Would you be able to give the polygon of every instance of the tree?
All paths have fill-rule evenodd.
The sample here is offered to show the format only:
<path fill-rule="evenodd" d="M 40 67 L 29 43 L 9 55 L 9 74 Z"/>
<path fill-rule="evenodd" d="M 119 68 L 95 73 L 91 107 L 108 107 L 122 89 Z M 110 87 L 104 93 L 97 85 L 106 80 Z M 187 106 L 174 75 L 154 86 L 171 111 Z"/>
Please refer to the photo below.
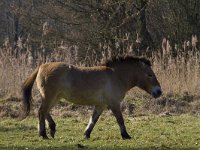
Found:
<path fill-rule="evenodd" d="M 50 53 L 55 49 L 60 46 L 60 43 L 67 45 L 76 45 L 79 49 L 79 55 L 84 57 L 86 53 L 89 53 L 95 51 L 97 55 L 109 48 L 113 53 L 123 53 L 130 49 L 136 53 L 135 49 L 144 50 L 151 48 L 151 50 L 155 50 L 161 46 L 161 42 L 164 37 L 169 38 L 171 43 L 180 43 L 187 39 L 191 39 L 192 34 L 196 34 L 198 40 L 200 35 L 200 21 L 199 16 L 200 2 L 197 0 L 144 0 L 129 0 L 125 1 L 117 0 L 64 0 L 28 0 L 24 1 L 20 0 L 13 1 L 9 0 L 2 0 L 0 3 L 1 10 L 0 15 L 5 17 L 0 17 L 0 30 L 2 37 L 0 40 L 1 44 L 6 36 L 8 36 L 14 44 L 20 38 L 25 40 L 28 36 L 35 54 L 36 55 L 45 49 L 46 53 Z"/>

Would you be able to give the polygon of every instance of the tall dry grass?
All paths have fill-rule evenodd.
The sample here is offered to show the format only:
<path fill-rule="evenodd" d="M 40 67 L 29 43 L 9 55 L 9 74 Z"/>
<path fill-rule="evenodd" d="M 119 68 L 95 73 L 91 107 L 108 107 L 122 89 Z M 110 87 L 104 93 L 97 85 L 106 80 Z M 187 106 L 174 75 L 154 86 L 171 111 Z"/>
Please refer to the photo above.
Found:
<path fill-rule="evenodd" d="M 98 64 L 102 60 L 112 55 L 112 50 L 108 47 L 104 46 L 104 48 L 100 57 L 94 50 L 93 53 L 86 53 L 84 58 L 80 58 L 78 54 L 79 48 L 76 46 L 68 46 L 61 43 L 61 45 L 50 53 L 44 56 L 44 52 L 42 49 L 35 54 L 27 43 L 20 47 L 20 43 L 16 49 L 13 49 L 11 45 L 7 39 L 0 50 L 0 96 L 2 97 L 11 96 L 20 97 L 21 84 L 28 75 L 34 68 L 42 63 L 46 62 L 55 61 L 64 61 L 64 62 L 80 66 L 90 66 Z M 154 70 L 160 82 L 165 95 L 181 95 L 186 93 L 190 95 L 199 95 L 200 87 L 200 65 L 199 60 L 200 54 L 196 47 L 195 41 L 188 41 L 193 44 L 188 44 L 188 42 L 184 42 L 182 47 L 178 48 L 175 45 L 175 49 L 172 50 L 171 46 L 168 40 L 164 39 L 162 45 L 162 49 L 156 52 L 152 52 L 149 58 L 152 62 Z M 129 45 L 123 53 L 134 53 L 134 50 L 130 49 L 131 47 Z M 140 91 L 135 93 L 134 89 L 132 92 L 135 94 L 144 95 L 145 93 Z"/>
<path fill-rule="evenodd" d="M 153 59 L 153 68 L 157 75 L 162 87 L 165 94 L 168 95 L 174 94 L 179 96 L 185 94 L 195 95 L 199 95 L 200 87 L 200 53 L 198 49 L 197 48 L 197 39 L 194 41 L 193 37 L 191 41 L 187 41 L 189 44 L 189 42 L 194 44 L 192 44 L 184 45 L 185 41 L 180 49 L 175 46 L 174 49 L 172 49 L 168 40 L 165 46 L 162 46 L 162 50 L 157 53 L 152 55 L 151 59 Z"/>

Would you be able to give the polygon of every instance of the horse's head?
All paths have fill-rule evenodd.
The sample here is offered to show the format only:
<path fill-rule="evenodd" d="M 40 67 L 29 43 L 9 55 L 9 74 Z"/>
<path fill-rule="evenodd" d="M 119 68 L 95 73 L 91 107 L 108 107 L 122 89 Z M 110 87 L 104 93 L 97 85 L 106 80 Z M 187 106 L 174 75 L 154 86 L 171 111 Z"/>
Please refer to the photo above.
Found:
<path fill-rule="evenodd" d="M 138 65 L 137 74 L 137 86 L 142 89 L 146 91 L 146 92 L 150 94 L 155 98 L 159 97 L 162 93 L 161 87 L 160 84 L 157 79 L 154 72 L 153 71 L 151 67 L 151 65 L 150 61 L 144 58 L 141 58 L 140 62 L 139 60 L 137 67 Z"/>
<path fill-rule="evenodd" d="M 128 90 L 133 87 L 136 86 L 144 90 L 156 98 L 160 96 L 162 93 L 160 85 L 151 67 L 151 65 L 150 61 L 145 58 L 130 56 L 132 55 L 127 55 L 129 56 L 122 56 L 114 57 L 108 60 L 103 64 L 101 65 L 104 65 L 108 67 L 113 68 L 120 79 L 120 81 L 124 82 L 127 87 Z"/>

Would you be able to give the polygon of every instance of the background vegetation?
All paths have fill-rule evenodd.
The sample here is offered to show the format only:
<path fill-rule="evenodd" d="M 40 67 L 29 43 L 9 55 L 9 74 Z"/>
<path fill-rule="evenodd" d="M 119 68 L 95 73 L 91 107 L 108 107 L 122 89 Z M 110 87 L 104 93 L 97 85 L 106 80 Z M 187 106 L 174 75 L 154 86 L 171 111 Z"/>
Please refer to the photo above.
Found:
<path fill-rule="evenodd" d="M 50 1 L 46 0 L 29 0 L 25 1 L 21 0 L 1 0 L 0 5 L 0 34 L 1 32 L 0 41 L 1 46 L 0 51 L 0 69 L 1 77 L 0 81 L 1 85 L 0 91 L 0 95 L 4 96 L 17 94 L 21 82 L 34 67 L 42 63 L 50 61 L 64 61 L 71 64 L 82 66 L 92 66 L 113 55 L 122 54 L 144 55 L 151 59 L 153 64 L 154 69 L 159 77 L 165 92 L 166 93 L 170 92 L 182 94 L 184 92 L 188 92 L 194 94 L 198 91 L 199 44 L 198 40 L 200 35 L 200 20 L 199 16 L 200 2 L 197 0 L 176 0 L 172 1 L 168 0 L 137 0 L 125 1 L 119 0 L 115 1 L 109 0 L 83 0 L 79 1 L 73 0 L 54 0 Z"/>
<path fill-rule="evenodd" d="M 28 37 L 28 42 L 31 43 L 31 48 L 36 54 L 36 51 L 47 53 L 56 49 L 62 44 L 70 46 L 77 46 L 79 50 L 79 55 L 85 56 L 86 51 L 92 52 L 93 50 L 97 53 L 102 51 L 107 46 L 118 52 L 123 52 L 123 50 L 131 47 L 135 52 L 139 47 L 139 51 L 144 51 L 148 48 L 160 48 L 163 38 L 169 39 L 173 50 L 175 47 L 175 43 L 180 49 L 184 41 L 190 41 L 192 36 L 199 37 L 200 19 L 200 2 L 197 0 L 143 0 L 129 0 L 125 1 L 121 0 L 67 0 L 29 0 L 25 1 L 21 0 L 1 0 L 0 5 L 1 9 L 0 13 L 1 17 L 0 29 L 1 34 L 0 43 L 3 44 L 6 37 L 11 41 L 14 48 L 18 47 L 16 51 L 17 55 L 23 50 L 23 45 L 18 45 L 18 41 L 24 43 Z"/>
<path fill-rule="evenodd" d="M 102 61 L 114 55 L 123 54 L 131 54 L 139 56 L 143 55 L 147 57 L 151 60 L 153 69 L 156 74 L 164 92 L 162 97 L 156 100 L 144 92 L 136 88 L 128 92 L 122 105 L 122 109 L 126 117 L 130 119 L 138 118 L 135 124 L 131 120 L 127 123 L 131 130 L 131 134 L 136 134 L 136 142 L 132 143 L 120 141 L 121 145 L 116 146 L 120 148 L 129 148 L 133 147 L 141 149 L 196 149 L 199 145 L 199 133 L 197 125 L 199 121 L 200 105 L 200 51 L 200 45 L 198 41 L 200 37 L 200 0 L 194 0 L 114 0 L 34 0 L 0 0 L 0 118 L 0 137 L 3 137 L 11 129 L 7 139 L 1 138 L 0 148 L 15 149 L 25 149 L 29 148 L 42 149 L 49 146 L 49 150 L 56 148 L 52 141 L 46 142 L 44 147 L 38 145 L 41 141 L 37 138 L 35 128 L 28 124 L 35 123 L 35 119 L 22 122 L 17 122 L 10 118 L 17 118 L 19 115 L 21 96 L 21 84 L 34 68 L 42 63 L 53 61 L 63 61 L 67 63 L 79 66 L 91 66 L 98 65 Z M 94 145 L 89 141 L 83 141 L 81 137 L 70 130 L 79 130 L 75 133 L 80 133 L 79 128 L 74 125 L 69 129 L 70 137 L 64 138 L 64 131 L 66 128 L 60 125 L 61 130 L 59 131 L 62 137 L 55 142 L 64 147 L 58 147 L 65 149 L 64 145 L 71 142 L 69 148 L 79 148 L 75 144 L 81 143 L 92 149 L 104 145 L 102 149 L 113 149 L 116 143 L 108 142 L 115 139 L 119 140 L 117 135 L 111 136 L 115 132 L 109 133 L 108 137 L 97 137 L 93 139 Z M 85 127 L 85 117 L 91 114 L 92 107 L 88 107 L 76 106 L 67 102 L 62 100 L 52 111 L 53 115 L 65 118 L 70 118 L 68 123 L 63 122 L 61 118 L 58 119 L 59 124 L 70 124 L 76 117 L 80 118 L 83 127 Z M 34 105 L 32 113 L 33 116 L 37 115 L 38 106 L 40 103 L 40 97 L 38 91 L 34 89 L 33 92 Z M 148 124 L 149 120 L 143 122 L 143 117 L 153 115 L 150 120 L 153 125 Z M 17 139 L 25 139 L 25 143 L 17 144 Z M 103 117 L 101 126 L 105 126 L 107 123 Z M 110 116 L 110 112 L 106 110 L 105 115 Z M 25 138 L 30 134 L 32 138 L 35 135 L 33 139 Z M 19 138 L 22 129 L 25 133 Z M 35 142 L 36 147 L 28 145 Z M 173 132 L 171 126 L 178 132 Z M 78 137 L 73 144 L 73 142 L 76 136 Z M 100 134 L 103 134 L 100 127 Z M 141 127 L 147 128 L 144 131 Z M 111 126 L 115 124 L 111 121 Z M 146 142 L 145 146 L 142 145 Z"/>

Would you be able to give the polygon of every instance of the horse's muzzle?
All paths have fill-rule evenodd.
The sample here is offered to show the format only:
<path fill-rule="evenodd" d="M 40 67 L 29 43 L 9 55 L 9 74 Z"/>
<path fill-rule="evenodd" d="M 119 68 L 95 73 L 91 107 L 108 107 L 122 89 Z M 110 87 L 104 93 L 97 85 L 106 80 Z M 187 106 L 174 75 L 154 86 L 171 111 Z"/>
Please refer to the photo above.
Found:
<path fill-rule="evenodd" d="M 162 95 L 162 91 L 160 87 L 161 86 L 156 86 L 152 88 L 152 96 L 155 98 L 157 98 Z"/>

